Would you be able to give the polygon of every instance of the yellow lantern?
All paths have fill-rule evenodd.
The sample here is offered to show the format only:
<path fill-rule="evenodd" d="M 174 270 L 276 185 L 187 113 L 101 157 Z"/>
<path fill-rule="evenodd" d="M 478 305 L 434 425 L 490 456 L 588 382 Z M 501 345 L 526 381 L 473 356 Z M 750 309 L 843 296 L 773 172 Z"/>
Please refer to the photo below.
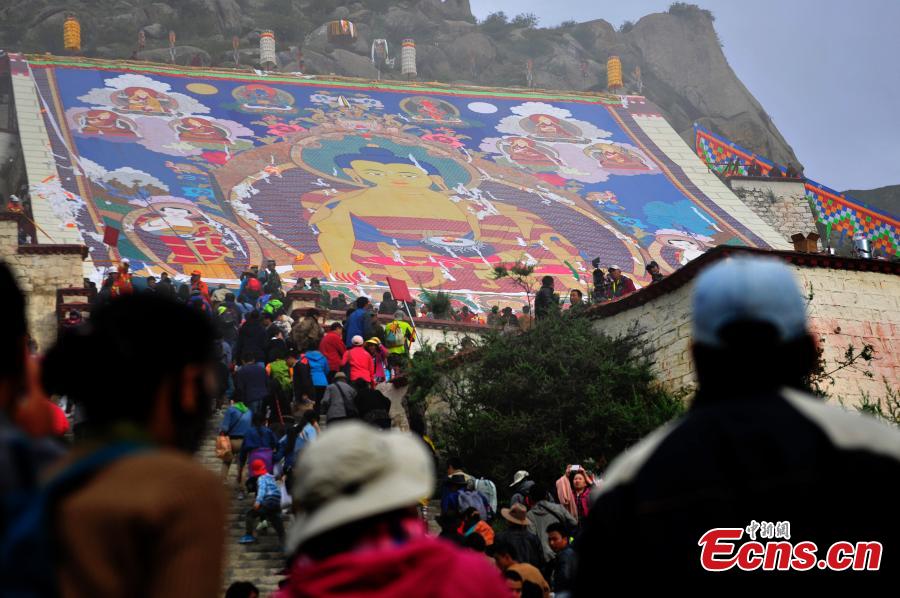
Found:
<path fill-rule="evenodd" d="M 81 48 L 81 30 L 79 20 L 73 15 L 68 15 L 64 23 L 64 50 L 72 52 L 78 52 Z"/>
<path fill-rule="evenodd" d="M 614 55 L 609 58 L 607 62 L 607 88 L 611 90 L 621 89 L 623 87 L 622 66 L 620 58 Z"/>

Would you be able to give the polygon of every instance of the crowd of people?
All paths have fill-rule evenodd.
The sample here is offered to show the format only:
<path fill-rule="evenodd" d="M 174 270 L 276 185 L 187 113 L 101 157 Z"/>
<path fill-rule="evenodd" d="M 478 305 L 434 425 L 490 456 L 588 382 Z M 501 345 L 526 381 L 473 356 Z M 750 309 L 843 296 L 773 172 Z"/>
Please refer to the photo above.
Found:
<path fill-rule="evenodd" d="M 0 572 L 4 593 L 65 596 L 162 595 L 216 596 L 220 593 L 228 501 L 246 506 L 244 545 L 258 543 L 260 534 L 274 534 L 285 553 L 285 577 L 277 596 L 594 596 L 599 586 L 626 587 L 649 570 L 671 580 L 700 579 L 727 556 L 703 561 L 705 533 L 728 526 L 743 527 L 762 517 L 781 522 L 779 529 L 823 548 L 837 541 L 878 543 L 879 571 L 795 572 L 801 579 L 833 583 L 833 576 L 882 584 L 900 571 L 893 547 L 900 541 L 900 521 L 889 508 L 899 493 L 888 481 L 900 474 L 900 432 L 872 419 L 829 406 L 799 391 L 818 355 L 807 325 L 804 299 L 790 271 L 776 261 L 743 257 L 718 263 L 699 275 L 693 293 L 693 354 L 699 385 L 691 409 L 597 472 L 572 463 L 554 480 L 533 479 L 524 468 L 500 485 L 467 470 L 459 457 L 439 456 L 422 422 L 402 424 L 393 416 L 408 349 L 416 330 L 401 325 L 389 335 L 378 325 L 372 304 L 364 297 L 326 332 L 315 310 L 294 321 L 262 293 L 248 308 L 245 291 L 208 297 L 198 275 L 190 284 L 205 301 L 178 301 L 155 292 L 126 292 L 98 304 L 87 319 L 67 327 L 40 360 L 29 354 L 23 297 L 8 269 L 0 265 L 0 294 L 9 299 L 0 336 Z M 192 459 L 218 403 L 225 409 L 218 420 L 217 452 L 223 461 L 219 477 Z M 62 441 L 54 423 L 60 411 L 47 396 L 73 403 L 82 413 L 72 446 Z M 432 495 L 440 497 L 439 538 L 428 532 L 427 504 Z M 747 575 L 730 568 L 719 580 L 763 579 L 764 570 Z M 837 508 L 876 496 L 887 508 Z M 231 596 L 258 594 L 251 580 L 228 589 Z M 393 352 L 384 344 L 400 335 L 405 351 Z M 434 464 L 445 459 L 447 475 L 437 483 Z"/>

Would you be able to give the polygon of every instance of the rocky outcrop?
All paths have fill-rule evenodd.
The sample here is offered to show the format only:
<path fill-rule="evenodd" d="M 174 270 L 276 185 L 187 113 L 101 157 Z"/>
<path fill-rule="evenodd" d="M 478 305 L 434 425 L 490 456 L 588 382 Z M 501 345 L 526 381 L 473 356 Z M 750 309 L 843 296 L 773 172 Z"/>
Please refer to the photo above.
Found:
<path fill-rule="evenodd" d="M 280 50 L 302 46 L 306 72 L 374 78 L 380 74 L 369 61 L 373 39 L 388 39 L 392 56 L 399 57 L 400 42 L 409 36 L 416 40 L 419 79 L 504 86 L 526 86 L 526 61 L 533 61 L 533 86 L 552 89 L 601 90 L 606 82 L 606 59 L 613 54 L 621 56 L 629 90 L 638 91 L 635 67 L 641 67 L 642 93 L 660 106 L 673 126 L 691 143 L 694 121 L 778 162 L 800 162 L 763 108 L 732 71 L 723 53 L 709 12 L 677 2 L 668 12 L 649 15 L 618 30 L 603 19 L 540 30 L 520 21 L 475 23 L 468 0 L 369 0 L 360 3 L 320 0 L 8 0 L 0 11 L 0 48 L 62 54 L 62 25 L 67 11 L 77 12 L 82 22 L 84 55 L 129 58 L 136 50 L 137 31 L 144 30 L 148 45 L 138 58 L 169 62 L 168 31 L 177 32 L 176 63 L 234 67 L 231 38 L 240 38 L 240 67 L 257 66 L 259 31 L 273 28 Z M 357 27 L 358 37 L 354 43 L 336 45 L 329 42 L 325 24 L 331 19 L 351 19 Z M 291 71 L 299 69 L 294 53 L 286 53 L 278 68 Z M 380 69 L 383 78 L 400 78 L 398 59 L 394 66 Z"/>

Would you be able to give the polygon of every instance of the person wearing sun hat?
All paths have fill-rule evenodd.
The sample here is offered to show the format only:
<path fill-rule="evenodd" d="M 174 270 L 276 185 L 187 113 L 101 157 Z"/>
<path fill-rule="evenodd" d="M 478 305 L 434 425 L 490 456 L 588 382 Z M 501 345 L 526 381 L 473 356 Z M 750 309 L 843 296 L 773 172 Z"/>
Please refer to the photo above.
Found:
<path fill-rule="evenodd" d="M 388 364 L 389 353 L 378 337 L 373 337 L 365 341 L 365 348 L 371 354 L 375 368 L 373 376 L 373 380 L 377 383 L 385 381 L 390 379 L 390 368 Z"/>
<path fill-rule="evenodd" d="M 508 523 L 507 529 L 496 535 L 495 543 L 506 543 L 513 546 L 520 562 L 531 564 L 539 569 L 544 566 L 543 547 L 537 536 L 529 530 L 530 523 L 527 517 L 528 508 L 523 503 L 515 503 L 509 508 L 501 508 L 500 514 Z"/>
<path fill-rule="evenodd" d="M 807 323 L 807 302 L 792 269 L 776 258 L 737 256 L 708 265 L 693 282 L 692 354 L 698 385 L 687 413 L 661 427 L 623 453 L 606 469 L 603 484 L 595 491 L 587 525 L 577 542 L 579 565 L 574 595 L 595 595 L 598 567 L 603 567 L 605 584 L 627 583 L 630 587 L 648 570 L 668 584 L 719 579 L 745 583 L 752 580 L 784 584 L 788 577 L 819 588 L 851 574 L 855 593 L 879 594 L 900 570 L 900 554 L 887 548 L 900 546 L 900 515 L 881 506 L 898 504 L 900 486 L 900 431 L 870 416 L 844 409 L 806 393 L 806 379 L 818 362 L 817 343 Z M 752 572 L 711 573 L 709 567 L 730 568 L 748 536 L 753 536 L 767 520 L 773 533 L 762 535 L 797 543 L 815 543 L 810 566 L 823 562 L 832 543 L 879 542 L 880 570 L 855 573 L 804 570 L 792 578 L 791 572 L 752 567 Z M 734 527 L 738 533 L 746 527 L 747 534 L 735 543 L 714 531 Z"/>
<path fill-rule="evenodd" d="M 324 432 L 299 455 L 292 493 L 295 506 L 295 520 L 288 533 L 286 548 L 292 564 L 284 587 L 275 596 L 279 598 L 338 596 L 373 597 L 422 597 L 447 598 L 461 596 L 480 598 L 507 595 L 500 573 L 481 555 L 428 536 L 424 522 L 418 517 L 416 506 L 422 498 L 431 495 L 435 482 L 432 457 L 423 443 L 410 433 L 377 430 L 360 422 L 349 422 Z"/>

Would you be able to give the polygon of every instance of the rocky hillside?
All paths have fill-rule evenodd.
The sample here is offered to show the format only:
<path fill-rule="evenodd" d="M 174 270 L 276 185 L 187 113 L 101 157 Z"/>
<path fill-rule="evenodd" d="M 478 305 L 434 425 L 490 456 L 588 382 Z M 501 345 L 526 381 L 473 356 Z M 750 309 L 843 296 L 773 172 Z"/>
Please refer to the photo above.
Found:
<path fill-rule="evenodd" d="M 169 61 L 168 31 L 177 33 L 176 61 L 183 64 L 235 66 L 232 37 L 240 38 L 239 64 L 256 66 L 259 31 L 273 28 L 278 39 L 280 70 L 298 71 L 296 47 L 302 48 L 305 72 L 375 78 L 378 73 L 369 59 L 373 39 L 388 39 L 391 54 L 397 57 L 401 40 L 411 36 L 417 43 L 419 79 L 487 85 L 527 86 L 527 62 L 533 61 L 533 86 L 552 89 L 601 90 L 606 82 L 606 60 L 611 53 L 621 56 L 629 90 L 639 90 L 662 108 L 675 128 L 692 144 L 692 125 L 695 121 L 781 163 L 798 162 L 792 150 L 759 103 L 736 76 L 725 59 L 709 12 L 678 2 L 668 12 L 649 15 L 618 30 L 606 21 L 572 22 L 553 29 L 539 28 L 525 16 L 511 19 L 495 15 L 477 24 L 467 0 L 371 0 L 356 2 L 320 0 L 5 0 L 0 11 L 0 48 L 33 52 L 62 53 L 62 25 L 67 10 L 79 14 L 83 31 L 83 54 L 88 56 Z M 351 19 L 358 31 L 356 43 L 336 45 L 329 43 L 324 24 L 333 19 Z M 395 67 L 383 69 L 382 78 L 399 78 L 399 58 Z M 138 31 L 145 32 L 146 48 L 137 53 Z M 641 81 L 635 76 L 635 68 L 640 67 Z"/>
<path fill-rule="evenodd" d="M 900 216 L 900 185 L 893 185 L 867 190 L 846 190 L 844 193 L 870 205 L 896 216 Z"/>

